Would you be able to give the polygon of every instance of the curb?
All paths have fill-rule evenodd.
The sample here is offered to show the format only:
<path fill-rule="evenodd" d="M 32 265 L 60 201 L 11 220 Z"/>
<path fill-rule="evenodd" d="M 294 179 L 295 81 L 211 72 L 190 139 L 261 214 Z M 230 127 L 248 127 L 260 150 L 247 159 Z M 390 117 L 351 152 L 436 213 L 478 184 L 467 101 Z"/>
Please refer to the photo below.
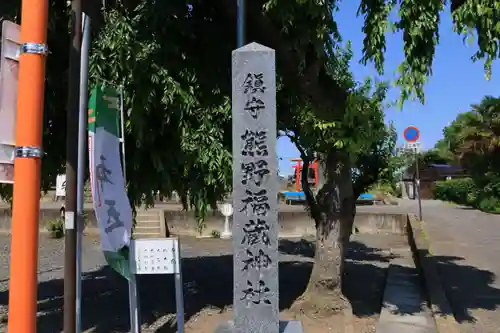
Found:
<path fill-rule="evenodd" d="M 409 245 L 412 251 L 416 267 L 420 270 L 420 275 L 424 283 L 431 312 L 436 324 L 437 331 L 440 333 L 459 333 L 458 325 L 454 317 L 453 312 L 446 294 L 439 274 L 436 260 L 430 250 L 430 245 L 423 235 L 424 229 L 414 214 L 408 214 L 407 232 Z"/>

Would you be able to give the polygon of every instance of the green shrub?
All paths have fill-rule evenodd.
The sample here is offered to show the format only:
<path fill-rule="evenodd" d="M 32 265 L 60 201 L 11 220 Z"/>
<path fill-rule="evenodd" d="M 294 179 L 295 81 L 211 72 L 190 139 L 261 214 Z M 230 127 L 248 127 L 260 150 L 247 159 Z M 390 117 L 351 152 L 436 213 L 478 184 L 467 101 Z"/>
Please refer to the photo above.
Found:
<path fill-rule="evenodd" d="M 217 230 L 212 230 L 211 233 L 211 237 L 214 238 L 221 238 L 221 233 Z"/>
<path fill-rule="evenodd" d="M 478 204 L 478 208 L 483 211 L 487 212 L 496 213 L 500 213 L 500 199 L 496 197 L 485 197 L 480 200 Z"/>
<path fill-rule="evenodd" d="M 380 181 L 374 184 L 373 184 L 368 188 L 366 192 L 374 195 L 377 199 L 382 199 L 390 197 L 396 197 L 401 196 L 401 189 L 399 189 L 399 196 L 397 187 L 390 183 L 385 181 Z"/>
<path fill-rule="evenodd" d="M 51 238 L 62 238 L 64 235 L 64 222 L 63 220 L 59 218 L 60 219 L 56 219 L 48 221 L 46 225 L 46 228 L 49 233 Z"/>
<path fill-rule="evenodd" d="M 458 204 L 467 205 L 486 212 L 495 213 L 500 213 L 500 179 L 490 177 L 489 179 L 476 179 L 480 185 L 476 185 L 471 178 L 463 178 L 436 182 L 433 191 L 435 199 L 446 201 L 450 201 Z"/>
<path fill-rule="evenodd" d="M 395 190 L 394 191 L 394 196 L 398 197 L 396 198 L 401 198 L 402 196 L 402 187 L 400 186 L 396 186 Z"/>
<path fill-rule="evenodd" d="M 435 182 L 433 190 L 434 198 L 445 201 L 449 201 L 454 202 L 458 204 L 469 205 L 474 205 L 477 195 L 477 189 L 472 179 L 470 178 L 458 178 L 460 179 L 455 179 L 443 181 L 439 181 Z"/>
<path fill-rule="evenodd" d="M 90 203 L 92 202 L 92 198 L 91 187 L 90 181 L 86 181 L 84 185 L 84 202 Z"/>

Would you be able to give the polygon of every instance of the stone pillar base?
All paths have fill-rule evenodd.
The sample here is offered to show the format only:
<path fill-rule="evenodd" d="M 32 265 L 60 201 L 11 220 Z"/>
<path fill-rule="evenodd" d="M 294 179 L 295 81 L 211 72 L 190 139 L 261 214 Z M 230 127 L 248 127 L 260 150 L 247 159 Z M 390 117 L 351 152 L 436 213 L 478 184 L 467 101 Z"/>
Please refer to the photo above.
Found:
<path fill-rule="evenodd" d="M 291 320 L 293 321 L 279 321 L 279 333 L 304 333 L 302 326 L 300 321 Z M 229 321 L 218 326 L 214 333 L 234 333 L 234 325 L 233 321 Z M 249 329 L 248 327 L 248 332 L 252 332 L 251 326 Z"/>

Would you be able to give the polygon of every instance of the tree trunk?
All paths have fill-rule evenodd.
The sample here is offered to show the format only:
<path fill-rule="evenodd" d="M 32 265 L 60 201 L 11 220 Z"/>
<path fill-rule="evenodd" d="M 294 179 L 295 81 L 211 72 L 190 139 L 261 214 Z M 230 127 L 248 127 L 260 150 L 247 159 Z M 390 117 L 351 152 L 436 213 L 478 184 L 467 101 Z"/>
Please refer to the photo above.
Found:
<path fill-rule="evenodd" d="M 317 315 L 323 315 L 327 316 L 340 311 L 348 306 L 342 292 L 342 279 L 344 272 L 344 260 L 352 229 L 354 218 L 355 201 L 353 195 L 351 172 L 351 165 L 347 156 L 336 151 L 331 153 L 327 156 L 325 165 L 324 183 L 316 196 L 314 205 L 309 208 L 316 224 L 316 247 L 314 264 L 306 291 L 297 304 L 303 312 L 311 312 Z"/>

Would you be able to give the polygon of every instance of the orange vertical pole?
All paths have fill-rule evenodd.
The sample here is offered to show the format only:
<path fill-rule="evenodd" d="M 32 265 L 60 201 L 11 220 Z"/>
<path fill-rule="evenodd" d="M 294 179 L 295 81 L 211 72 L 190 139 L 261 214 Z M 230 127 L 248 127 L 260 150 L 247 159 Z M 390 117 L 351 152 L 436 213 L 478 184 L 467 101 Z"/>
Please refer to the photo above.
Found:
<path fill-rule="evenodd" d="M 8 333 L 36 333 L 37 291 L 38 230 L 39 224 L 41 150 L 44 96 L 46 42 L 48 11 L 48 0 L 22 0 L 21 25 L 21 51 L 19 61 L 18 91 L 16 125 L 16 156 L 14 166 L 14 181 L 11 247 L 8 328 Z"/>

